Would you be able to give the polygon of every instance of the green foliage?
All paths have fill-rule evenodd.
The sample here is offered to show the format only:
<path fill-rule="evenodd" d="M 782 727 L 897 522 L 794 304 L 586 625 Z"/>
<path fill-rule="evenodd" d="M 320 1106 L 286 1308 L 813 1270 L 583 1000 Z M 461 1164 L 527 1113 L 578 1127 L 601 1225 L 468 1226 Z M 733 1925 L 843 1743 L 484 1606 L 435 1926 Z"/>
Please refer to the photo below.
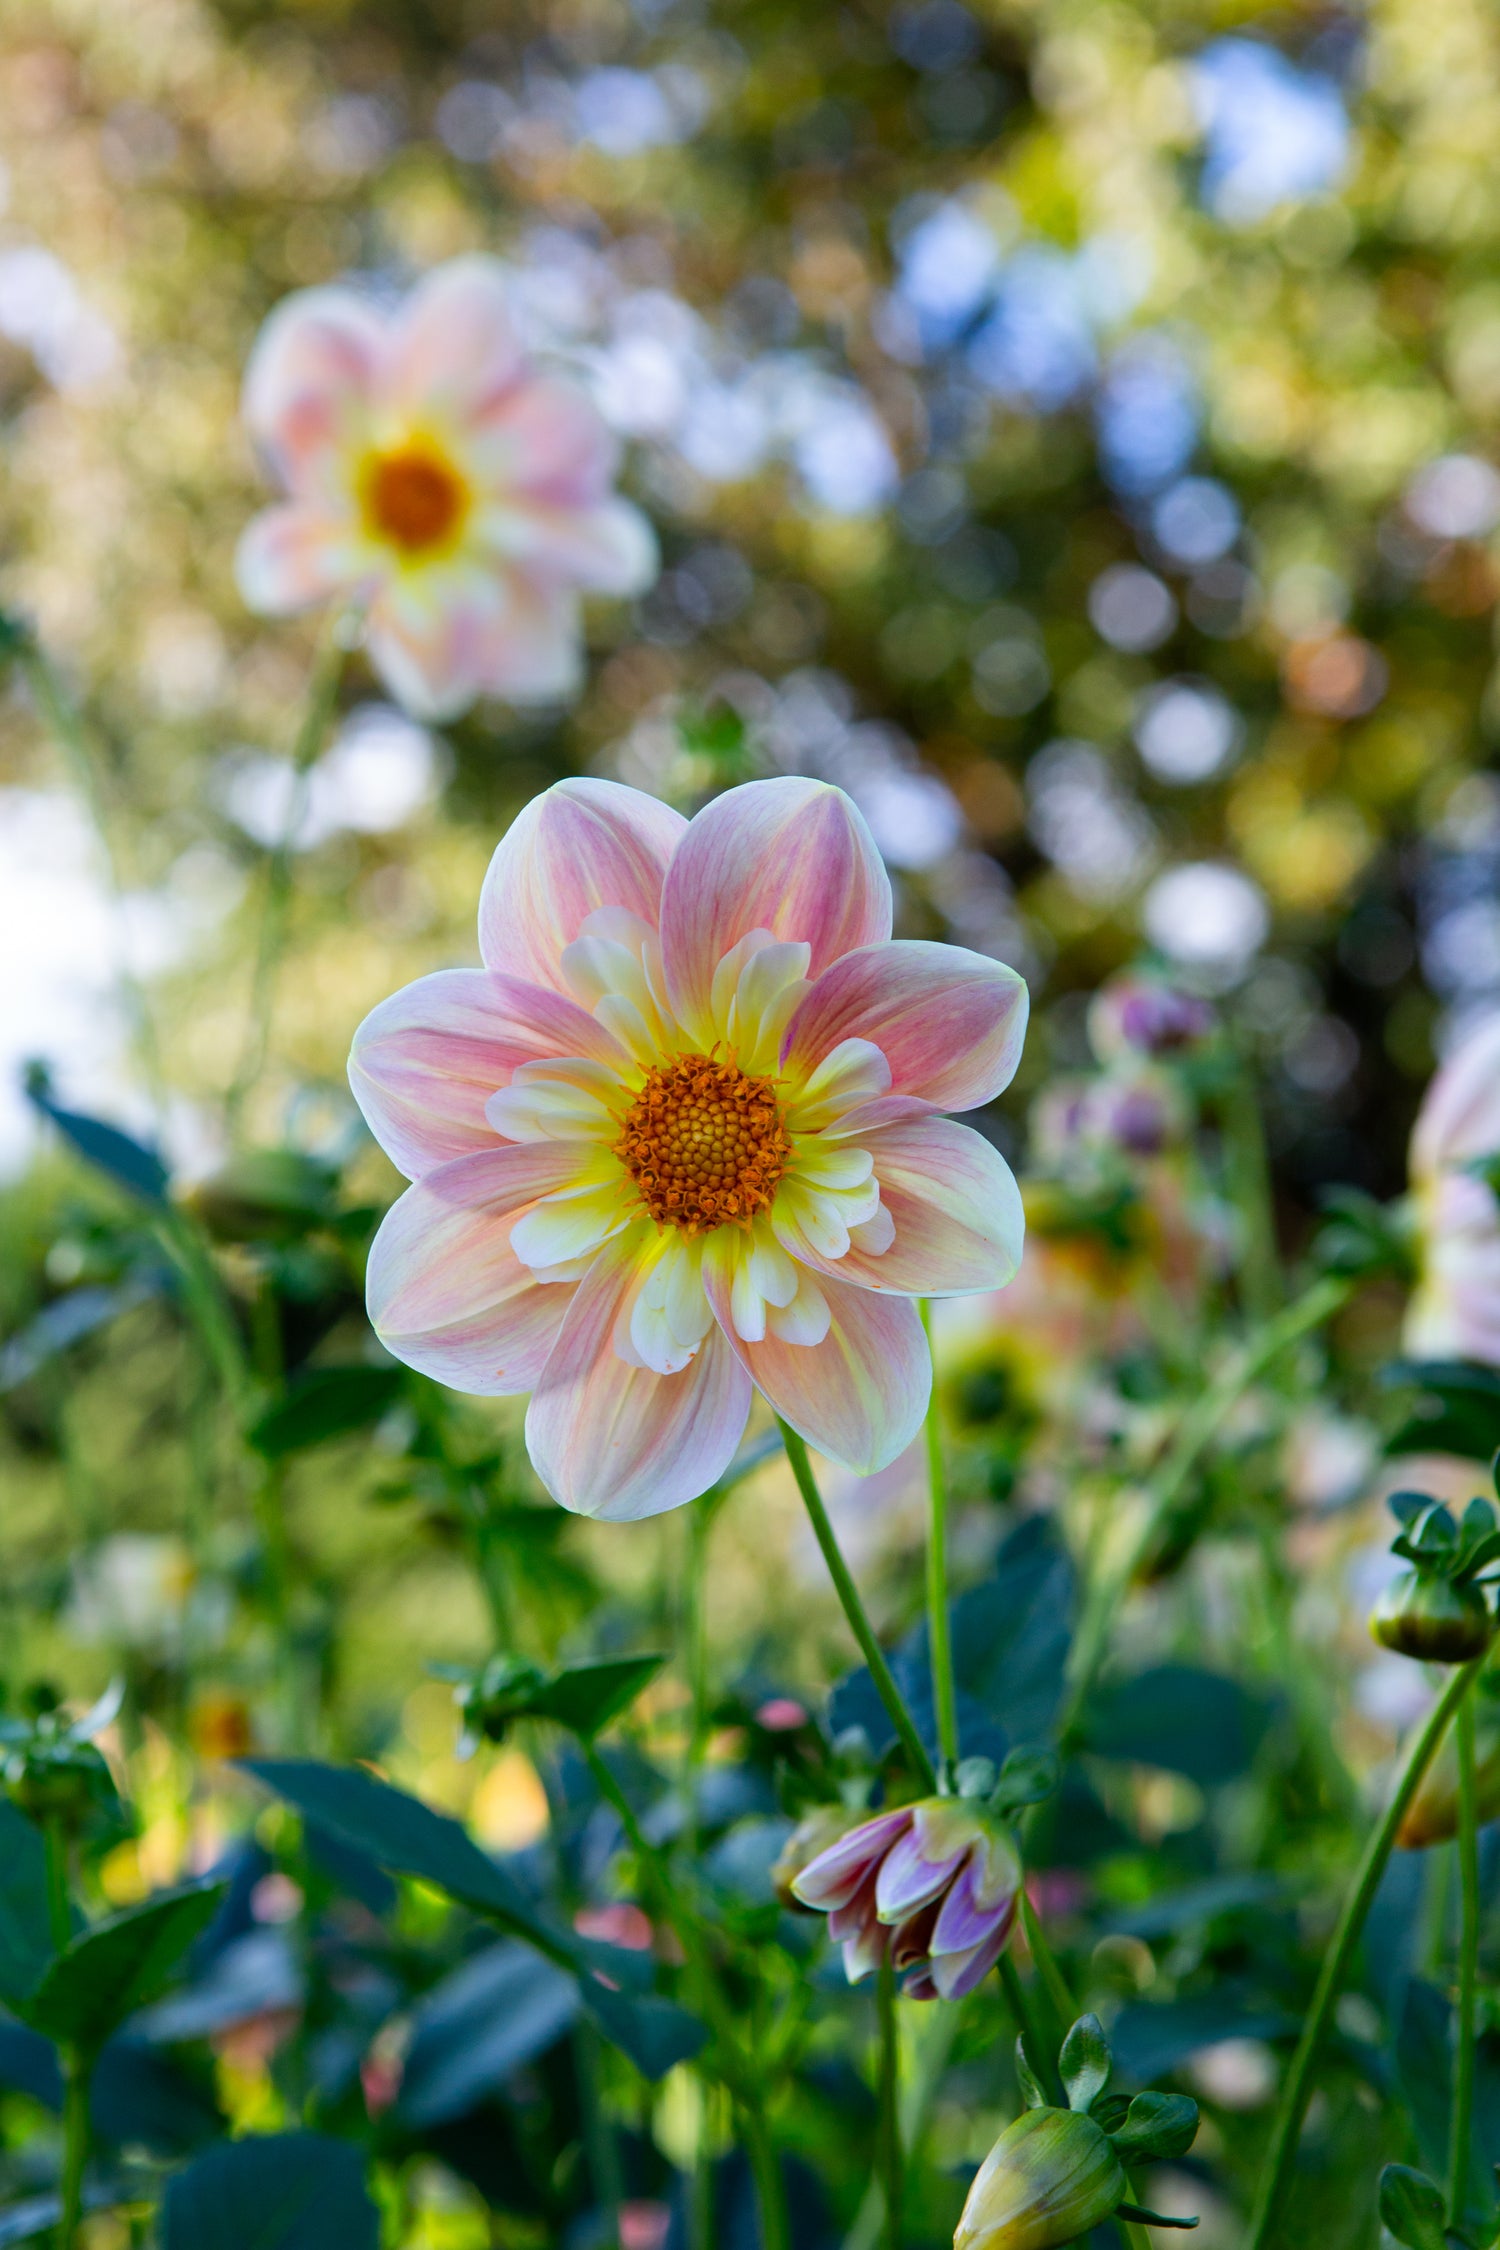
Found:
<path fill-rule="evenodd" d="M 365 2189 L 358 2150 L 319 2134 L 303 2132 L 252 2138 L 209 2150 L 169 2184 L 164 2205 L 163 2250 L 324 2250 L 335 2242 L 341 2250 L 376 2250 L 379 2217 Z"/>
<path fill-rule="evenodd" d="M 11 2003 L 26 2023 L 47 2037 L 92 2056 L 129 2017 L 162 1994 L 184 1955 L 220 1908 L 227 1886 L 211 1879 L 159 1896 L 88 1929 L 53 1958 L 34 1990 Z"/>

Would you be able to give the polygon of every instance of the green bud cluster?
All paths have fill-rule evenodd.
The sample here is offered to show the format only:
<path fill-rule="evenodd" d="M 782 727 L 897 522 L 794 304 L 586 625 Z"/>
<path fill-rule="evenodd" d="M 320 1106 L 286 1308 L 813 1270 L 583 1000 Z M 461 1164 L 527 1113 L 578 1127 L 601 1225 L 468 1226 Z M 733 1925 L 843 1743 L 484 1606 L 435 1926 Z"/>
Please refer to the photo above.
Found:
<path fill-rule="evenodd" d="M 1069 2031 L 1059 2058 L 1059 2073 L 1068 2096 L 1068 2109 L 1050 2106 L 1018 2040 L 1016 2072 L 1029 2107 L 1001 2136 L 973 2182 L 954 2239 L 954 2250 L 1060 2250 L 1115 2214 L 1166 2227 L 1195 2227 L 1198 2221 L 1167 2218 L 1131 2205 L 1126 2165 L 1181 2156 L 1191 2145 L 1198 2127 L 1198 2106 L 1187 2097 L 1150 2093 L 1131 2098 L 1106 2094 L 1112 2065 L 1102 2028 L 1094 2015 L 1084 2015 Z"/>
<path fill-rule="evenodd" d="M 1383 1646 L 1421 1661 L 1460 1665 L 1484 1654 L 1494 1635 L 1497 1621 L 1486 1589 L 1478 1575 L 1500 1560 L 1500 1531 L 1492 1504 L 1482 1497 L 1472 1500 L 1458 1524 L 1447 1507 L 1418 1493 L 1393 1494 L 1389 1505 L 1403 1527 L 1391 1550 L 1411 1565 L 1385 1589 L 1371 1618 L 1371 1633 Z"/>

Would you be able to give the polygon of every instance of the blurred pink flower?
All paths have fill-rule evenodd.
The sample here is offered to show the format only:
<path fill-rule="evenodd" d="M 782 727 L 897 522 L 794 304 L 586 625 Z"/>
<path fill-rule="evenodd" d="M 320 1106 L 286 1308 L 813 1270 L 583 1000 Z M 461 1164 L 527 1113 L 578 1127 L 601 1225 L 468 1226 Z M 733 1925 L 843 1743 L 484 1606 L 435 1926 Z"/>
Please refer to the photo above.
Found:
<path fill-rule="evenodd" d="M 343 287 L 299 291 L 273 313 L 258 338 L 245 376 L 244 417 L 269 472 L 287 496 L 247 526 L 236 558 L 240 590 L 252 610 L 278 616 L 335 601 L 362 609 L 371 658 L 393 695 L 417 717 L 451 717 L 484 691 L 522 702 L 568 697 L 580 680 L 580 591 L 630 594 L 651 583 L 658 561 L 648 520 L 613 492 L 618 446 L 588 398 L 571 384 L 539 372 L 527 358 L 508 312 L 503 268 L 477 255 L 450 262 L 427 277 L 391 315 Z"/>
<path fill-rule="evenodd" d="M 820 1452 L 862 1474 L 894 1460 L 922 1422 L 931 1374 L 914 1295 L 961 1295 L 1002 1287 L 1018 1266 L 1024 1222 L 1015 1179 L 988 1140 L 936 1113 L 990 1101 L 1016 1069 L 1028 1008 L 1022 979 L 989 957 L 931 942 L 892 942 L 890 884 L 863 819 L 842 791 L 805 779 L 774 779 L 728 791 L 689 822 L 650 797 L 602 780 L 563 781 L 527 807 L 495 853 L 480 903 L 481 968 L 427 976 L 378 1007 L 355 1035 L 350 1080 L 373 1133 L 413 1183 L 382 1224 L 367 1271 L 370 1318 L 393 1354 L 455 1388 L 486 1395 L 532 1391 L 526 1443 L 546 1487 L 567 1508 L 620 1521 L 690 1501 L 728 1467 L 757 1389 Z"/>
<path fill-rule="evenodd" d="M 960 1998 L 975 1988 L 999 1959 L 1015 1922 L 1022 1876 L 1012 1845 L 971 1802 L 933 1797 L 875 1818 L 846 1834 L 803 1869 L 790 1886 L 803 1905 L 829 1913 L 829 1935 L 843 1947 L 847 1976 L 855 1983 L 890 1954 L 896 1969 L 913 1971 L 903 1988 L 907 1998 Z"/>
<path fill-rule="evenodd" d="M 1477 1160 L 1500 1156 L 1500 1016 L 1494 1016 L 1468 1036 L 1435 1074 L 1424 1099 L 1411 1142 L 1410 1167 L 1420 1274 L 1408 1307 L 1403 1340 L 1408 1356 L 1419 1359 L 1462 1358 L 1500 1367 L 1500 1203 L 1488 1181 L 1470 1169 Z"/>

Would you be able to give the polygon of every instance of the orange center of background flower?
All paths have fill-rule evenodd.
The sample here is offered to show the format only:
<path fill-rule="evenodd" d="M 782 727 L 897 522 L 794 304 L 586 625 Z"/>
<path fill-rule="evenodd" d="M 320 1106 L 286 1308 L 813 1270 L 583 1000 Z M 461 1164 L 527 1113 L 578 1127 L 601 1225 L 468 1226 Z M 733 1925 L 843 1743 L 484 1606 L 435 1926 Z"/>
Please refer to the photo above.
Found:
<path fill-rule="evenodd" d="M 410 445 L 373 457 L 366 471 L 363 492 L 365 515 L 372 529 L 409 554 L 417 554 L 445 543 L 456 527 L 467 503 L 464 484 L 449 463 L 439 454 L 423 446 Z"/>
<path fill-rule="evenodd" d="M 666 1064 L 652 1067 L 625 1120 L 617 1151 L 653 1219 L 695 1234 L 729 1222 L 743 1226 L 770 1203 L 790 1152 L 770 1078 L 750 1078 L 733 1063 L 696 1055 L 679 1055 Z"/>

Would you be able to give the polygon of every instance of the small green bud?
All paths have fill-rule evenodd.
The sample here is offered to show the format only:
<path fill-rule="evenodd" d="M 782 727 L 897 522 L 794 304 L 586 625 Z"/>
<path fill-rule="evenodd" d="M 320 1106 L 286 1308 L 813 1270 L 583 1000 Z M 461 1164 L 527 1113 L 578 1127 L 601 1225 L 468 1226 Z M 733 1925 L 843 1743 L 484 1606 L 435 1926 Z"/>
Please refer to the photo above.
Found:
<path fill-rule="evenodd" d="M 954 2250 L 1059 2250 L 1111 2215 L 1127 2194 L 1127 2180 L 1111 2141 L 1091 2119 L 1079 2112 L 1030 2108 L 1004 2132 L 974 2180 L 954 2238 Z"/>
<path fill-rule="evenodd" d="M 1485 1653 L 1495 1632 L 1495 1619 L 1481 1587 L 1411 1570 L 1401 1574 L 1382 1594 L 1371 1619 L 1371 1634 L 1381 1645 L 1416 1660 L 1460 1665 Z"/>

